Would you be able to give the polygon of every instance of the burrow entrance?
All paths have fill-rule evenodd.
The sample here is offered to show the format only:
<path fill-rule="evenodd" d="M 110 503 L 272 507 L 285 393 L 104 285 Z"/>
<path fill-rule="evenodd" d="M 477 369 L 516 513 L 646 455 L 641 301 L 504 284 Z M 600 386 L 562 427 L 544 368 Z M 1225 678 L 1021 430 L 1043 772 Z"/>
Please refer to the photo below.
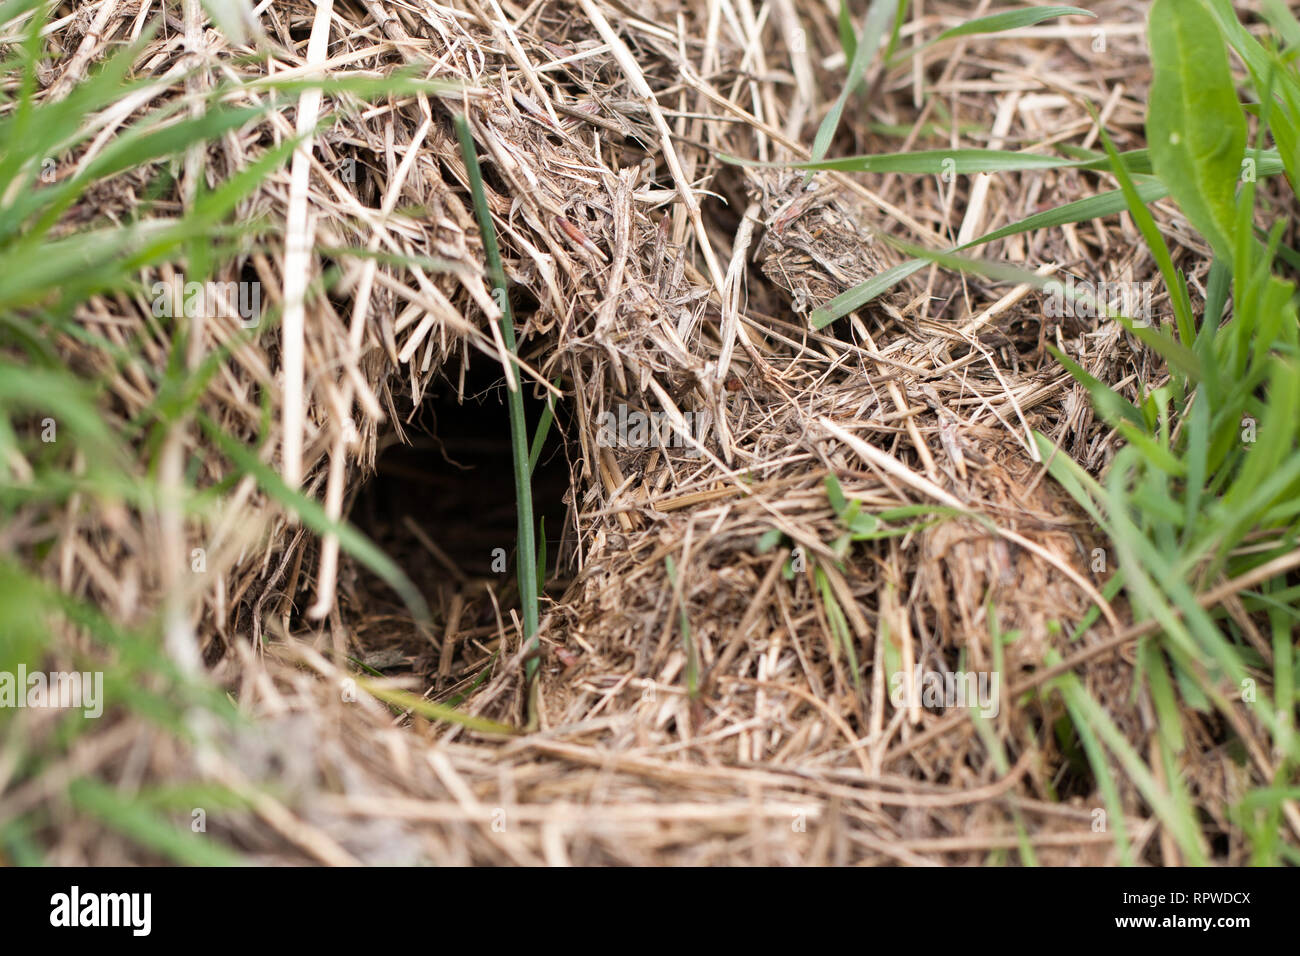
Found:
<path fill-rule="evenodd" d="M 343 583 L 342 615 L 361 650 L 359 660 L 366 668 L 388 674 L 410 672 L 427 677 L 437 690 L 449 691 L 478 672 L 496 651 L 499 640 L 498 613 L 508 624 L 510 609 L 518 607 L 516 565 L 517 512 L 506 383 L 500 366 L 480 355 L 465 369 L 462 387 L 459 368 L 451 364 L 429 389 L 416 413 L 403 421 L 407 443 L 392 429 L 380 439 L 375 472 L 357 491 L 350 503 L 348 519 L 404 569 L 431 607 L 432 633 L 421 633 L 409 612 L 391 589 L 357 561 L 351 561 L 352 573 Z M 545 587 L 552 594 L 562 591 L 576 537 L 569 513 L 570 465 L 563 436 L 567 428 L 565 408 L 556 401 L 555 416 L 532 477 L 534 517 L 539 542 L 546 537 Z M 524 388 L 529 441 L 533 439 L 546 404 L 528 382 Z"/>

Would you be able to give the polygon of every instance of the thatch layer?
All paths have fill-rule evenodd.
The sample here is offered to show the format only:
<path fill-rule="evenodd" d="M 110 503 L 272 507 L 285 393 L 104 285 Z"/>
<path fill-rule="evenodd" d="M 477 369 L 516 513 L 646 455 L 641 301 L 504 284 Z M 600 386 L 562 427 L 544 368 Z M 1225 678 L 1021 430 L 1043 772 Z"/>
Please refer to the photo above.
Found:
<path fill-rule="evenodd" d="M 844 70 L 833 17 L 786 0 L 626 6 L 616 0 L 274 3 L 259 6 L 264 45 L 238 49 L 201 21 L 195 7 L 164 7 L 165 25 L 136 61 L 161 98 L 198 94 L 234 76 L 385 73 L 407 66 L 458 90 L 362 102 L 347 95 L 297 96 L 184 166 L 173 202 L 183 209 L 199 175 L 216 184 L 320 116 L 325 121 L 294 167 L 270 177 L 241 215 L 273 224 L 265 240 L 232 260 L 219 281 L 253 277 L 281 323 L 246 342 L 230 308 L 192 320 L 191 361 L 230 348 L 202 402 L 203 412 L 339 517 L 374 469 L 380 444 L 419 436 L 426 397 L 462 390 L 469 370 L 506 366 L 451 114 L 466 111 L 484 163 L 533 393 L 553 382 L 570 478 L 566 527 L 543 614 L 539 730 L 509 741 L 391 711 L 354 686 L 357 659 L 415 692 L 515 726 L 528 719 L 512 586 L 454 573 L 432 527 L 407 564 L 432 567 L 430 629 L 247 479 L 177 536 L 143 514 L 73 516 L 43 572 L 125 620 L 142 618 L 179 587 L 199 659 L 255 721 L 237 732 L 213 732 L 206 754 L 124 720 L 87 739 L 73 762 L 127 790 L 145 780 L 213 777 L 255 795 L 248 807 L 209 813 L 209 833 L 265 862 L 616 863 L 969 863 L 1013 857 L 1022 827 L 1043 862 L 1112 863 L 1113 836 L 1095 826 L 1102 799 L 1077 752 L 1064 752 L 1047 663 L 1063 658 L 1144 755 L 1155 733 L 1149 701 L 1132 693 L 1131 645 L 1120 605 L 1074 635 L 1105 577 L 1092 524 L 1047 477 L 1029 436 L 1038 429 L 1093 473 L 1106 467 L 1115 437 L 1093 417 L 1085 394 L 1044 349 L 1051 343 L 1122 391 L 1162 376 L 1155 360 L 1112 322 L 1044 316 L 1038 292 L 925 269 L 881 300 L 817 333 L 807 311 L 898 260 L 883 235 L 944 248 L 1095 188 L 1078 172 L 947 178 L 819 174 L 807 191 L 800 173 L 722 163 L 719 153 L 770 161 L 801 160 Z M 995 39 L 962 39 L 920 54 L 915 71 L 872 72 L 835 140 L 835 154 L 912 148 L 960 138 L 1009 149 L 1096 138 L 1083 102 L 1094 100 L 1121 146 L 1139 146 L 1146 68 L 1138 6 L 1102 0 L 1107 56 L 1095 57 L 1091 27 L 1045 25 Z M 1042 270 L 1132 281 L 1155 271 L 1129 223 L 1097 222 L 995 242 L 980 253 Z M 89 61 L 136 35 L 159 8 L 134 0 L 108 0 L 59 22 L 45 96 L 60 97 Z M 956 709 L 892 702 L 895 674 L 991 672 L 1001 661 L 1002 707 L 983 726 Z M 1220 759 L 1221 730 L 1195 717 L 1182 771 L 1213 818 L 1256 770 Z M 86 307 L 84 326 L 118 343 L 141 336 L 144 362 L 164 361 L 171 334 L 144 297 L 117 296 Z M 870 514 L 916 503 L 939 508 L 908 533 L 836 547 L 845 528 L 827 496 L 828 474 Z M 140 859 L 122 840 L 79 820 L 50 837 L 56 863 Z M 1121 794 L 1138 857 L 1170 864 L 1178 857 L 1135 790 Z M 208 488 L 230 475 L 230 462 L 193 426 L 176 439 Z M 127 366 L 104 398 L 125 421 L 155 397 L 152 380 Z M 114 179 L 85 216 L 125 215 L 142 189 L 143 173 Z M 658 416 L 661 442 L 604 441 L 620 409 Z M 905 44 L 970 14 L 966 4 L 931 3 L 902 30 Z M 4 813 L 59 792 L 49 774 L 0 799 Z M 167 566 L 202 545 L 207 574 L 177 577 Z M 59 344 L 89 369 L 107 365 L 84 341 Z M 1243 844 L 1224 820 L 1223 860 L 1240 860 Z M 1196 289 L 1204 257 L 1179 253 Z M 231 94 L 251 101 L 278 94 L 246 86 Z M 902 146 L 879 129 L 909 125 Z"/>

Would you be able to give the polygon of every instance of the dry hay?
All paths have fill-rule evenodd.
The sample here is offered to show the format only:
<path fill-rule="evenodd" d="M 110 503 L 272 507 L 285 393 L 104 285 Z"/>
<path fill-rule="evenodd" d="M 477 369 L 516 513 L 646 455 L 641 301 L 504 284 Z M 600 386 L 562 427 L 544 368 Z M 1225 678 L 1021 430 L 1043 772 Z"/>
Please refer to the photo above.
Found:
<path fill-rule="evenodd" d="M 1075 640 L 1070 635 L 1092 602 L 1094 530 L 1030 453 L 1029 431 L 1041 429 L 1094 474 L 1108 463 L 1114 439 L 1044 345 L 1053 344 L 1125 391 L 1160 379 L 1159 365 L 1115 324 L 1044 317 L 1037 293 L 927 269 L 867 309 L 821 332 L 808 331 L 807 311 L 895 261 L 881 232 L 939 248 L 1095 190 L 1077 171 L 972 178 L 818 175 L 812 193 L 791 172 L 724 165 L 716 155 L 799 160 L 843 73 L 832 15 L 785 0 L 625 6 L 615 0 L 275 3 L 261 5 L 268 50 L 253 58 L 175 6 L 136 68 L 152 77 L 202 62 L 193 92 L 231 75 L 384 72 L 403 66 L 463 84 L 463 92 L 367 102 L 327 95 L 307 177 L 272 176 L 240 214 L 309 228 L 317 246 L 446 259 L 453 272 L 313 252 L 302 266 L 276 234 L 217 279 L 255 273 L 270 307 L 284 306 L 285 288 L 337 266 L 339 281 L 252 345 L 235 345 L 201 405 L 228 432 L 254 445 L 262 434 L 262 396 L 273 397 L 273 431 L 262 457 L 337 514 L 345 514 L 386 442 L 419 437 L 424 399 L 465 388 L 467 370 L 502 370 L 495 317 L 451 114 L 470 115 L 520 319 L 521 352 L 534 381 L 557 381 L 569 489 L 559 575 L 543 605 L 540 729 L 507 741 L 392 712 L 364 693 L 346 702 L 338 689 L 363 659 L 398 683 L 441 701 L 474 687 L 462 710 L 519 726 L 528 718 L 512 585 L 445 570 L 447 541 L 429 526 L 404 563 L 430 568 L 431 631 L 244 479 L 210 519 L 171 528 L 140 514 L 71 514 L 43 572 L 126 621 L 142 619 L 170 588 L 183 588 L 202 662 L 255 720 L 197 753 L 134 721 L 119 721 L 78 745 L 64 771 L 96 772 L 122 789 L 203 774 L 258 794 L 249 808 L 210 813 L 209 831 L 264 862 L 617 863 L 966 863 L 1015 858 L 1018 822 L 1045 863 L 1112 863 L 1112 836 L 1092 829 L 1101 796 L 1053 731 L 1064 710 L 1047 688 L 1046 656 L 1062 656 L 1144 755 L 1155 729 L 1149 700 L 1133 696 L 1132 640 L 1119 605 Z M 1095 102 L 1123 149 L 1139 146 L 1147 76 L 1139 3 L 1099 2 L 1108 52 L 1095 56 L 1091 27 L 1049 24 L 996 40 L 962 40 L 925 52 L 916 71 L 868 75 L 869 95 L 847 112 L 834 154 L 922 147 L 938 102 L 977 146 L 1096 143 L 1084 100 Z M 1130 224 L 1107 220 L 1005 240 L 982 253 L 1030 267 L 1128 281 L 1155 271 Z M 992 613 L 1006 642 L 1003 702 L 986 741 L 965 715 L 889 702 L 887 658 L 932 672 L 993 667 Z M 90 28 L 81 12 L 58 23 L 45 96 L 60 96 L 87 62 L 138 33 L 157 5 L 104 0 Z M 913 503 L 961 505 L 998 526 L 953 517 L 893 539 L 854 544 L 842 563 L 830 545 L 842 532 L 823 487 L 830 473 L 870 512 Z M 598 423 L 621 403 L 686 424 L 685 414 L 710 416 L 703 446 L 601 447 Z M 1183 771 L 1212 817 L 1253 772 L 1224 758 L 1221 731 L 1194 716 Z M 204 173 L 216 183 L 291 134 L 310 95 L 208 149 Z M 95 300 L 80 320 L 115 343 L 145 331 L 146 362 L 163 362 L 170 343 L 144 297 Z M 69 812 L 48 839 L 59 863 L 143 860 L 140 850 Z M 1142 860 L 1179 860 L 1136 792 L 1124 785 L 1129 833 Z M 175 455 L 200 460 L 202 486 L 223 480 L 230 466 L 195 426 L 177 433 Z M 125 420 L 153 399 L 153 382 L 128 367 L 105 400 Z M 903 33 L 928 35 L 987 6 L 928 2 Z M 192 362 L 237 339 L 234 316 L 195 320 Z M 121 176 L 86 214 L 109 217 L 132 208 L 141 179 Z M 822 567 L 864 674 L 858 683 L 811 568 Z M 0 800 L 8 813 L 58 793 L 57 768 Z M 172 571 L 202 542 L 210 570 L 198 586 Z M 687 695 L 683 616 L 700 660 L 700 694 Z M 331 18 L 324 62 L 307 52 L 318 9 Z M 1220 860 L 1241 860 L 1242 841 L 1224 821 Z M 1197 289 L 1205 257 L 1182 250 L 1179 263 Z M 871 132 L 877 122 L 914 128 L 902 145 Z M 104 365 L 82 342 L 59 343 L 89 368 Z M 301 326 L 303 380 L 295 380 L 292 344 Z M 795 546 L 809 570 L 781 574 Z M 405 511 L 418 525 L 425 499 L 415 492 Z M 773 551 L 757 545 L 771 528 L 784 535 Z M 199 166 L 186 164 L 179 202 Z M 174 78 L 156 95 L 185 95 Z"/>

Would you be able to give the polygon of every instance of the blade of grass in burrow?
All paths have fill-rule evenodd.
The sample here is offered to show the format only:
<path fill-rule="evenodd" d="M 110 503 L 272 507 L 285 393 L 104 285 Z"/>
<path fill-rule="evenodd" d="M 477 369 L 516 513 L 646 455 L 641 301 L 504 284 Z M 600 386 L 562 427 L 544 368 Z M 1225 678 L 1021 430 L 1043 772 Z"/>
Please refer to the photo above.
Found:
<path fill-rule="evenodd" d="M 529 450 L 523 402 L 522 370 L 515 364 L 516 386 L 508 395 L 518 519 L 516 559 L 525 640 L 535 649 L 539 618 L 536 573 L 533 557 L 537 552 L 534 539 Z M 510 356 L 516 358 L 516 344 L 512 314 L 506 289 L 506 280 L 468 119 L 463 115 L 456 115 L 455 122 L 470 183 L 491 282 L 497 291 L 496 298 L 501 309 L 500 330 Z M 533 655 L 527 662 L 526 673 L 531 678 L 538 666 L 537 658 Z"/>

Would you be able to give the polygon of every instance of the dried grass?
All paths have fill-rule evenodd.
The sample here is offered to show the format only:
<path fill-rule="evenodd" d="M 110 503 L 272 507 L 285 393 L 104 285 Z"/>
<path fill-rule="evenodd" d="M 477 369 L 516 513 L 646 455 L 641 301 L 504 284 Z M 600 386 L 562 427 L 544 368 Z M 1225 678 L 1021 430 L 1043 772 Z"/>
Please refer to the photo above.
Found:
<path fill-rule="evenodd" d="M 808 194 L 793 173 L 722 165 L 716 154 L 799 160 L 843 73 L 834 20 L 823 5 L 725 0 L 627 6 L 615 0 L 275 3 L 261 8 L 268 46 L 255 57 L 167 6 L 167 26 L 136 63 L 161 98 L 184 96 L 223 75 L 383 74 L 406 64 L 464 91 L 367 103 L 307 94 L 187 164 L 175 202 L 183 204 L 198 174 L 217 182 L 321 114 L 330 122 L 241 212 L 285 224 L 277 239 L 231 267 L 254 270 L 283 320 L 279 333 L 233 349 L 201 405 L 227 432 L 254 443 L 268 389 L 275 407 L 269 463 L 338 517 L 374 468 L 379 442 L 412 435 L 426 395 L 464 384 L 464 367 L 506 366 L 450 115 L 469 112 L 510 277 L 521 292 L 521 348 L 532 390 L 557 380 L 571 481 L 560 585 L 543 606 L 539 731 L 507 741 L 393 712 L 367 695 L 341 700 L 353 656 L 386 668 L 389 681 L 443 701 L 488 671 L 462 709 L 515 725 L 525 720 L 523 655 L 508 588 L 489 597 L 481 580 L 439 569 L 430 633 L 370 586 L 332 540 L 319 541 L 244 479 L 212 521 L 160 529 L 133 515 L 68 515 L 62 541 L 42 569 L 51 579 L 131 621 L 150 609 L 172 577 L 165 563 L 203 542 L 210 570 L 184 597 L 203 663 L 254 720 L 201 755 L 134 721 L 119 721 L 85 741 L 70 761 L 122 788 L 207 774 L 257 796 L 247 808 L 209 814 L 209 832 L 265 863 L 967 863 L 1016 858 L 1018 818 L 1043 863 L 1113 863 L 1112 837 L 1091 827 L 1101 799 L 1053 734 L 1061 699 L 1040 693 L 1048 652 L 1061 654 L 1143 754 L 1154 731 L 1151 703 L 1133 695 L 1132 638 L 1119 605 L 1073 642 L 1068 637 L 1091 603 L 1093 528 L 1035 461 L 1028 432 L 1040 428 L 1090 471 L 1104 470 L 1115 440 L 1044 346 L 1056 344 L 1102 380 L 1126 388 L 1160 378 L 1159 364 L 1113 323 L 1045 319 L 1036 294 L 932 269 L 823 333 L 808 331 L 806 312 L 891 262 L 882 232 L 938 249 L 1095 189 L 1078 171 L 963 178 L 822 175 Z M 1096 137 L 1083 102 L 1094 101 L 1123 149 L 1139 145 L 1147 71 L 1139 4 L 1101 0 L 1107 52 L 1093 53 L 1091 27 L 1050 25 L 928 49 L 911 72 L 868 76 L 871 93 L 846 115 L 835 153 L 941 145 L 924 133 L 941 102 L 970 144 L 1020 148 Z M 991 607 L 1007 643 L 1004 705 L 992 725 L 1011 772 L 1005 774 L 968 718 L 889 704 L 886 651 L 927 670 L 992 667 Z M 1122 280 L 1154 272 L 1131 223 L 1111 219 L 1004 240 L 984 254 L 1031 267 Z M 107 49 L 139 34 L 158 6 L 110 0 L 58 21 L 45 96 L 58 97 Z M 855 545 L 841 567 L 829 545 L 840 532 L 822 483 L 829 473 L 870 510 L 951 500 L 997 524 L 951 518 L 896 539 Z M 714 425 L 702 447 L 600 448 L 597 422 L 620 402 L 670 418 L 709 412 Z M 1251 772 L 1224 758 L 1219 731 L 1196 716 L 1182 771 L 1213 815 Z M 144 299 L 97 299 L 80 320 L 117 343 L 143 331 L 157 362 L 168 346 Z M 57 863 L 148 861 L 139 849 L 81 819 L 49 835 Z M 1138 793 L 1124 785 L 1128 830 L 1141 860 L 1178 861 Z M 339 246 L 448 260 L 451 272 L 338 255 L 341 278 L 326 297 L 310 290 Z M 927 0 L 903 29 L 905 42 L 972 14 L 971 5 Z M 823 568 L 865 673 L 859 688 L 811 573 Z M 153 383 L 128 368 L 105 399 L 125 419 L 153 399 Z M 221 481 L 229 466 L 192 427 L 174 451 L 202 463 L 201 485 Z M 236 341 L 236 319 L 197 320 L 193 360 Z M 86 215 L 113 216 L 136 203 L 137 179 L 121 176 Z M 5 813 L 57 793 L 58 768 L 0 799 Z M 698 696 L 686 693 L 682 613 L 703 672 Z M 1189 239 L 1179 261 L 1196 289 L 1206 269 Z M 872 132 L 875 122 L 913 127 L 902 147 Z M 82 342 L 58 345 L 92 369 L 104 362 Z M 796 545 L 810 568 L 787 581 L 780 569 Z M 1225 821 L 1224 862 L 1240 861 L 1244 846 Z M 786 544 L 760 554 L 758 538 L 775 527 Z M 1163 228 L 1179 233 L 1167 207 L 1156 206 Z"/>

